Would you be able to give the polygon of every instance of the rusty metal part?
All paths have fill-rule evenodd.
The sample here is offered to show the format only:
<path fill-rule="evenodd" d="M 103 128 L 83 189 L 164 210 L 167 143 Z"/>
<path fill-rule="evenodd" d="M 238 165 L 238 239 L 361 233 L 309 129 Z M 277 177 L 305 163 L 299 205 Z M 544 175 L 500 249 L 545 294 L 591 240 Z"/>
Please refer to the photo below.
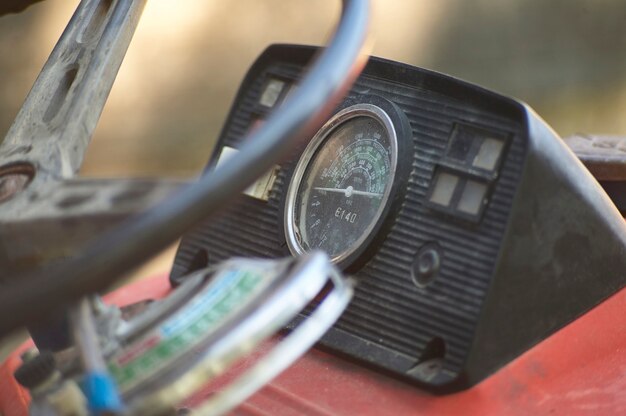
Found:
<path fill-rule="evenodd" d="M 622 181 L 626 180 L 626 137 L 602 135 L 597 135 L 577 134 L 563 139 L 570 148 L 583 163 L 598 181 Z"/>

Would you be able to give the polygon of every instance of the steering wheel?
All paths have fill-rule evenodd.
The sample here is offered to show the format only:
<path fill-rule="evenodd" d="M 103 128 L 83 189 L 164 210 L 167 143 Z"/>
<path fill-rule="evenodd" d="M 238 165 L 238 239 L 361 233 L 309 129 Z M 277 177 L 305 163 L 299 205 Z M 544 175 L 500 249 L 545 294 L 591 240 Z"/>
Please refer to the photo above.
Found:
<path fill-rule="evenodd" d="M 329 45 L 316 60 L 288 104 L 272 115 L 262 127 L 250 133 L 238 156 L 214 171 L 204 175 L 196 183 L 187 185 L 165 180 L 120 180 L 75 178 L 92 134 L 147 0 L 83 0 L 49 58 L 0 148 L 0 281 L 3 285 L 0 295 L 0 337 L 14 329 L 47 317 L 84 296 L 105 289 L 125 273 L 169 245 L 186 231 L 207 218 L 288 153 L 292 145 L 316 131 L 365 64 L 369 7 L 368 0 L 343 0 L 342 17 Z"/>

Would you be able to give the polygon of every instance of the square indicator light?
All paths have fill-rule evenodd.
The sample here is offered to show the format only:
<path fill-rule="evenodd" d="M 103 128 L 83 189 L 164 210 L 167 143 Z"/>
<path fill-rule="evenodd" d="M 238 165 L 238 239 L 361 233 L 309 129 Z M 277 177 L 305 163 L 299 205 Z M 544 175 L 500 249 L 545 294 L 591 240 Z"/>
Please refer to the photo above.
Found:
<path fill-rule="evenodd" d="M 497 166 L 504 147 L 504 143 L 502 140 L 491 138 L 485 138 L 482 143 L 473 161 L 472 166 L 478 168 L 493 171 Z"/>
<path fill-rule="evenodd" d="M 441 172 L 437 175 L 433 190 L 429 199 L 431 202 L 445 207 L 449 206 L 459 181 L 459 176 L 445 172 Z"/>
<path fill-rule="evenodd" d="M 269 201 L 270 194 L 273 186 L 278 176 L 280 169 L 279 167 L 275 165 L 270 170 L 260 177 L 256 181 L 243 191 L 243 193 L 249 196 L 265 202 Z M 239 150 L 228 146 L 224 146 L 221 151 L 220 156 L 219 156 L 215 167 L 217 168 L 228 161 L 229 159 L 237 157 Z"/>
<path fill-rule="evenodd" d="M 278 101 L 285 87 L 286 82 L 275 78 L 271 78 L 266 84 L 262 94 L 259 100 L 259 103 L 264 106 L 270 108 L 274 107 Z"/>
<path fill-rule="evenodd" d="M 451 142 L 447 152 L 448 157 L 464 163 L 469 155 L 476 138 L 476 134 L 472 131 L 465 128 L 463 126 L 457 125 L 453 132 Z"/>
<path fill-rule="evenodd" d="M 487 191 L 487 185 L 473 180 L 468 180 L 465 184 L 460 198 L 457 205 L 457 210 L 467 214 L 474 215 L 474 216 L 479 214 L 484 204 L 485 198 Z"/>

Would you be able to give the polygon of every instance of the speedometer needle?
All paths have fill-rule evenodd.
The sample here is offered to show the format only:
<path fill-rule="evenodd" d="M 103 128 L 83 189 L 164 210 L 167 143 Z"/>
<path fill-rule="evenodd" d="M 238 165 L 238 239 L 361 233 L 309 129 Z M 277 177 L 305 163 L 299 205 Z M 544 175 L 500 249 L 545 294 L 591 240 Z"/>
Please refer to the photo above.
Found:
<path fill-rule="evenodd" d="M 381 193 L 377 193 L 364 191 L 356 190 L 351 186 L 347 186 L 349 187 L 343 189 L 341 188 L 335 188 L 315 187 L 312 189 L 319 191 L 334 192 L 343 193 L 347 197 L 354 195 L 360 195 L 374 197 L 381 197 L 384 195 Z"/>

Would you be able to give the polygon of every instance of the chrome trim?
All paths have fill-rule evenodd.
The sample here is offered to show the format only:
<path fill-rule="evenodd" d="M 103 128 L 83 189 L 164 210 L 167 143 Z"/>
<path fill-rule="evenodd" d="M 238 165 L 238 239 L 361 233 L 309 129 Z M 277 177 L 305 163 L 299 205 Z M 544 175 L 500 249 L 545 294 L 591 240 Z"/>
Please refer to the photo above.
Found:
<path fill-rule="evenodd" d="M 324 124 L 312 139 L 302 154 L 297 164 L 288 188 L 284 216 L 284 225 L 286 241 L 290 252 L 295 256 L 304 254 L 306 251 L 298 241 L 296 234 L 300 234 L 299 229 L 295 222 L 295 205 L 303 176 L 313 157 L 320 147 L 331 134 L 335 130 L 345 122 L 351 119 L 362 116 L 374 118 L 384 126 L 388 133 L 391 150 L 391 159 L 390 180 L 386 185 L 380 206 L 375 218 L 358 240 L 347 250 L 331 258 L 332 262 L 336 264 L 342 261 L 359 249 L 378 223 L 384 210 L 388 203 L 392 185 L 396 175 L 398 160 L 398 140 L 396 130 L 390 117 L 385 111 L 376 105 L 363 103 L 351 106 L 340 111 Z"/>

